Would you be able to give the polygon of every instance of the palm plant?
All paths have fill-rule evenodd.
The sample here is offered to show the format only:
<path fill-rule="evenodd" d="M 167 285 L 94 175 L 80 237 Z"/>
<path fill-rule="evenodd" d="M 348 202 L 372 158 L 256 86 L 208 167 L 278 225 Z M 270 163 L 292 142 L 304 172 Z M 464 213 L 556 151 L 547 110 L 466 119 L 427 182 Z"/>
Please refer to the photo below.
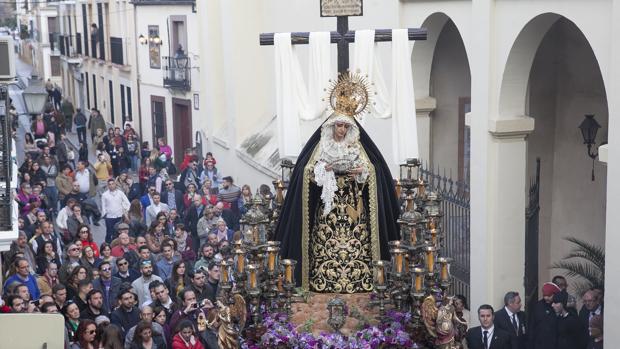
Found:
<path fill-rule="evenodd" d="M 577 279 L 574 285 L 577 292 L 580 296 L 592 287 L 597 287 L 604 288 L 605 264 L 605 252 L 604 248 L 574 237 L 566 237 L 565 240 L 573 244 L 573 249 L 559 261 L 552 264 L 551 268 L 558 269 L 562 269 L 566 271 L 566 275 Z"/>

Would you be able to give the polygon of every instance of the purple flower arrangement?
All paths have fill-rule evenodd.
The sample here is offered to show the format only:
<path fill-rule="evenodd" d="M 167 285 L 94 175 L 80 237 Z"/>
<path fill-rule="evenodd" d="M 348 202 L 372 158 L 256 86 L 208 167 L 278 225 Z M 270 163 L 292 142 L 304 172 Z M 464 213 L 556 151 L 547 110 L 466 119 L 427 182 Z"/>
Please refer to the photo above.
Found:
<path fill-rule="evenodd" d="M 317 336 L 306 332 L 299 332 L 291 323 L 286 321 L 286 316 L 282 314 L 265 314 L 262 323 L 265 327 L 266 331 L 257 342 L 242 341 L 241 349 L 282 349 L 286 348 L 303 349 L 381 349 L 422 348 L 411 337 L 407 330 L 407 325 L 411 320 L 411 314 L 391 311 L 386 314 L 386 320 L 376 326 L 367 325 L 363 328 L 350 336 L 345 336 L 338 333 L 321 333 Z"/>

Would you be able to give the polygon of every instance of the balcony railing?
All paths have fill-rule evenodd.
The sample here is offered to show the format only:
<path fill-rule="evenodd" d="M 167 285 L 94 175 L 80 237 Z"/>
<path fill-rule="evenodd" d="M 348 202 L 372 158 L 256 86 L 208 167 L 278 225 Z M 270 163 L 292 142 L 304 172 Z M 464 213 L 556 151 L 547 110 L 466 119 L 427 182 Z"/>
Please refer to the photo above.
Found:
<path fill-rule="evenodd" d="M 111 59 L 112 63 L 122 65 L 124 65 L 123 44 L 123 39 L 118 37 L 110 37 Z"/>
<path fill-rule="evenodd" d="M 164 56 L 162 59 L 162 67 L 164 82 L 163 81 L 164 87 L 187 91 L 191 91 L 191 62 L 189 57 L 185 56 L 178 56 L 174 57 L 168 56 Z"/>

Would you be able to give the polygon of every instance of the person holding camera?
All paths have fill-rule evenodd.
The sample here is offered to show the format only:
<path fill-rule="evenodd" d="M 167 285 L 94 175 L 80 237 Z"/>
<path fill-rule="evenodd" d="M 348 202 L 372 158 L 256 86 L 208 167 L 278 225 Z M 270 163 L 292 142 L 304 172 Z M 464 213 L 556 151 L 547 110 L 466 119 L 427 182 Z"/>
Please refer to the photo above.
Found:
<path fill-rule="evenodd" d="M 93 166 L 95 170 L 95 175 L 98 181 L 97 193 L 101 193 L 107 185 L 107 181 L 111 178 L 111 174 L 112 168 L 111 162 L 104 154 L 100 153 L 97 157 L 97 160 Z"/>
<path fill-rule="evenodd" d="M 198 318 L 203 316 L 207 318 L 208 313 L 214 306 L 210 300 L 206 299 L 200 302 L 197 298 L 196 294 L 192 288 L 187 287 L 179 294 L 183 304 L 173 314 L 169 324 L 171 329 L 175 329 L 180 322 L 184 320 L 190 320 L 196 329 L 198 325 Z"/>

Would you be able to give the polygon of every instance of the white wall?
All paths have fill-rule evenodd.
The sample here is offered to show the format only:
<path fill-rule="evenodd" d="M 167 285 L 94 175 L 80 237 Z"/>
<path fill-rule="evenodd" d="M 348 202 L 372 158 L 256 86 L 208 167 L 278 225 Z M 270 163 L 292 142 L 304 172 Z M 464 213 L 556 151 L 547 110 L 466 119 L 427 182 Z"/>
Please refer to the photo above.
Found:
<path fill-rule="evenodd" d="M 142 125 L 142 138 L 152 146 L 153 131 L 151 101 L 151 96 L 160 96 L 165 98 L 166 116 L 167 123 L 166 128 L 168 144 L 174 148 L 172 97 L 192 101 L 192 126 L 194 130 L 192 138 L 196 131 L 204 131 L 207 127 L 202 116 L 208 105 L 203 97 L 199 99 L 199 110 L 193 110 L 193 95 L 200 92 L 201 84 L 201 77 L 207 79 L 200 57 L 200 39 L 203 35 L 198 27 L 199 18 L 192 11 L 192 7 L 188 5 L 180 6 L 165 5 L 167 6 L 134 6 L 136 11 L 135 34 L 134 42 L 137 47 L 137 68 L 139 72 L 141 121 Z M 148 26 L 155 25 L 159 27 L 159 35 L 162 41 L 160 47 L 160 56 L 174 56 L 176 48 L 171 48 L 172 27 L 168 24 L 170 16 L 186 16 L 187 41 L 188 45 L 184 49 L 191 61 L 191 91 L 171 90 L 163 87 L 164 73 L 164 63 L 162 59 L 161 68 L 151 68 L 149 54 L 149 44 L 142 45 L 138 41 L 138 36 L 148 37 Z"/>

